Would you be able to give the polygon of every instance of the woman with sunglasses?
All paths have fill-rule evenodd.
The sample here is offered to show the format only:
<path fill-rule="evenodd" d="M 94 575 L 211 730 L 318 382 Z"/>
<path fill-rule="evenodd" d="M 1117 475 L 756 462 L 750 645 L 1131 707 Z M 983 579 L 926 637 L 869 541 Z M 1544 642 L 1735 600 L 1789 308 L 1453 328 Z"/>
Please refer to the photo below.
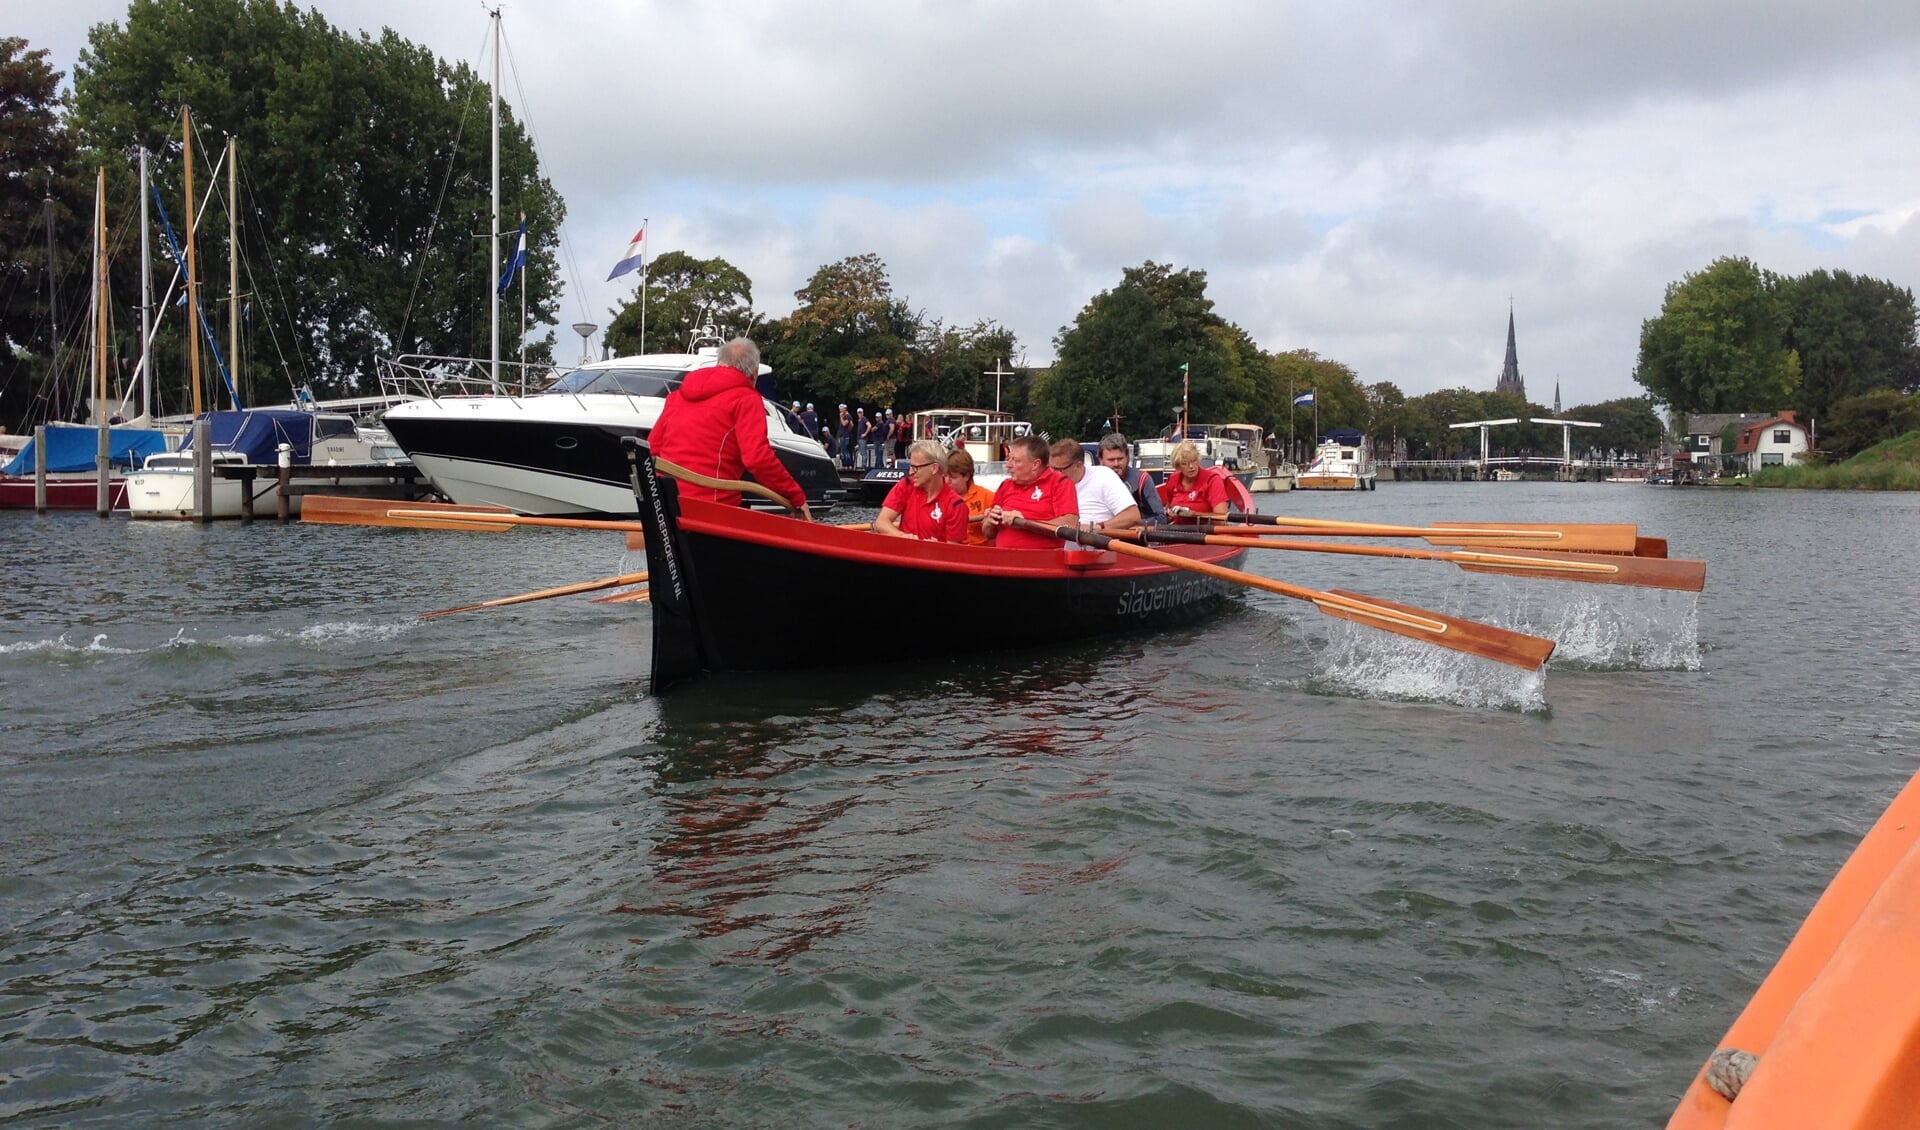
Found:
<path fill-rule="evenodd" d="M 966 504 L 948 485 L 945 478 L 947 451 L 931 439 L 913 442 L 908 451 L 908 474 L 890 490 L 873 525 L 875 532 L 890 536 L 959 543 L 967 540 L 968 512 Z"/>

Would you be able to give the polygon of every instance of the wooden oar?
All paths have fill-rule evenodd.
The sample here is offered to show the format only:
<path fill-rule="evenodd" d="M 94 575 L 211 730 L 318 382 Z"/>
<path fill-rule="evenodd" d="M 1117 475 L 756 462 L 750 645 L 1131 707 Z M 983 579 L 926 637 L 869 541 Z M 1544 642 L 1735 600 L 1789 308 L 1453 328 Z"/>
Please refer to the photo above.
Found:
<path fill-rule="evenodd" d="M 645 530 L 638 520 L 550 518 L 459 509 L 422 511 L 409 506 L 386 510 L 386 517 L 393 522 L 432 522 L 439 526 L 457 528 L 499 526 L 503 528 L 530 527 L 637 532 Z"/>
<path fill-rule="evenodd" d="M 516 516 L 507 508 L 484 506 L 458 506 L 440 503 L 414 502 L 315 495 L 302 498 L 301 522 L 313 524 L 341 524 L 414 528 L 459 529 L 474 531 L 503 532 L 512 527 L 500 519 Z M 430 518 L 401 519 L 390 517 L 388 512 L 397 508 L 434 515 Z M 438 518 L 446 514 L 459 514 L 460 520 L 448 521 Z"/>
<path fill-rule="evenodd" d="M 784 496 L 766 486 L 746 480 L 727 480 L 710 477 L 679 466 L 656 455 L 654 461 L 655 468 L 677 479 L 716 490 L 732 492 L 749 493 L 775 502 L 792 512 L 798 509 Z"/>
<path fill-rule="evenodd" d="M 1149 542 L 1216 545 L 1318 553 L 1450 562 L 1470 571 L 1580 582 L 1601 583 L 1698 592 L 1704 589 L 1705 565 L 1702 561 L 1650 559 L 1629 555 L 1589 554 L 1537 550 L 1519 550 L 1491 553 L 1474 550 L 1443 550 L 1299 541 L 1281 538 L 1243 537 L 1163 527 L 1126 531 L 1117 536 Z"/>
<path fill-rule="evenodd" d="M 1014 523 L 1034 526 L 1059 538 L 1145 560 L 1311 603 L 1325 614 L 1447 648 L 1530 670 L 1538 670 L 1553 653 L 1554 641 L 1341 590 L 1316 590 L 1184 557 L 1072 527 L 1029 522 L 1017 516 Z"/>
<path fill-rule="evenodd" d="M 419 619 L 427 620 L 458 613 L 505 606 L 646 582 L 648 578 L 648 572 L 640 572 L 543 590 L 420 614 Z"/>
<path fill-rule="evenodd" d="M 1632 553 L 1636 549 L 1637 528 L 1629 524 L 1506 523 L 1495 525 L 1458 523 L 1441 523 L 1420 527 L 1270 515 L 1248 514 L 1239 516 L 1239 520 L 1250 525 L 1285 527 L 1287 532 L 1311 531 L 1322 536 L 1418 537 L 1437 545 L 1478 545 L 1499 548 L 1533 548 L 1569 551 Z"/>

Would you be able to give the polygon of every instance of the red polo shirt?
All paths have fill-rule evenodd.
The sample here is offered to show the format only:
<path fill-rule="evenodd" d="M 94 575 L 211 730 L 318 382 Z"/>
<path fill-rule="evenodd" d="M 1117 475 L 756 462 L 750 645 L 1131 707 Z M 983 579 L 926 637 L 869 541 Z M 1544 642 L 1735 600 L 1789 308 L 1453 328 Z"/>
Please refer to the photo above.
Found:
<path fill-rule="evenodd" d="M 1059 516 L 1078 513 L 1077 491 L 1072 482 L 1050 467 L 1044 467 L 1036 481 L 1023 487 L 1010 478 L 1001 483 L 994 495 L 994 505 L 1039 522 L 1048 522 Z M 1003 524 L 997 530 L 994 544 L 1000 548 L 1054 549 L 1065 543 L 1052 535 Z"/>
<path fill-rule="evenodd" d="M 915 537 L 953 543 L 964 543 L 967 538 L 968 509 L 966 503 L 948 486 L 943 483 L 934 499 L 928 500 L 924 491 L 914 486 L 910 480 L 904 479 L 894 485 L 883 503 L 883 508 L 892 510 L 898 515 L 897 524 L 901 530 Z"/>
<path fill-rule="evenodd" d="M 1202 513 L 1225 510 L 1228 498 L 1224 472 L 1219 468 L 1203 467 L 1198 470 L 1195 481 L 1186 485 L 1176 473 L 1170 473 L 1157 490 L 1166 507 L 1180 506 Z M 1172 519 L 1173 524 L 1193 524 L 1192 518 Z"/>

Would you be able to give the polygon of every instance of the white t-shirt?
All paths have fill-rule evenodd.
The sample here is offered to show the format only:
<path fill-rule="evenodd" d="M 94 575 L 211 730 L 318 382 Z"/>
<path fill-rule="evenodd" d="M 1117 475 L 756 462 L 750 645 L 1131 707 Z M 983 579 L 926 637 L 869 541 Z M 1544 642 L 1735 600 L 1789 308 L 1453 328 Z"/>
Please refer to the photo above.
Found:
<path fill-rule="evenodd" d="M 1084 465 L 1082 476 L 1076 487 L 1079 506 L 1079 517 L 1082 522 L 1095 525 L 1109 521 L 1129 508 L 1137 506 L 1136 500 L 1115 472 L 1103 465 Z"/>

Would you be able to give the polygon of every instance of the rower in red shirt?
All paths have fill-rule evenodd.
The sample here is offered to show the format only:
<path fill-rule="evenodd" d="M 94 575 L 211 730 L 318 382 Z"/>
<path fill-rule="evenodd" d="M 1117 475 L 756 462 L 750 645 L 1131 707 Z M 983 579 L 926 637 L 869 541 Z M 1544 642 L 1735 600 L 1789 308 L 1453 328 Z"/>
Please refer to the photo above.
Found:
<path fill-rule="evenodd" d="M 736 338 L 719 347 L 715 365 L 689 372 L 669 395 L 647 439 L 654 456 L 709 477 L 738 480 L 749 470 L 757 482 L 781 494 L 794 504 L 803 520 L 812 520 L 803 489 L 780 462 L 768 438 L 765 403 L 755 384 L 760 364 L 758 346 L 748 338 Z M 682 482 L 678 484 L 679 497 L 739 506 L 741 494 Z"/>
<path fill-rule="evenodd" d="M 946 452 L 942 446 L 931 440 L 918 440 L 908 447 L 908 477 L 896 483 L 889 493 L 873 525 L 874 531 L 886 535 L 960 544 L 967 540 L 969 512 L 966 503 L 945 481 Z"/>
<path fill-rule="evenodd" d="M 1228 515 L 1228 491 L 1225 473 L 1218 468 L 1201 468 L 1198 448 L 1190 441 L 1183 441 L 1175 447 L 1171 457 L 1172 469 L 1157 490 L 1173 525 L 1193 525 L 1197 518 L 1225 519 Z"/>
<path fill-rule="evenodd" d="M 982 532 L 998 548 L 1055 549 L 1063 543 L 1052 534 L 1012 525 L 1011 518 L 1016 514 L 1047 527 L 1078 526 L 1078 500 L 1074 485 L 1048 465 L 1048 444 L 1038 436 L 1030 434 L 1016 438 L 1009 446 L 1006 460 L 1009 476 L 995 492 L 994 502 L 982 524 Z"/>

